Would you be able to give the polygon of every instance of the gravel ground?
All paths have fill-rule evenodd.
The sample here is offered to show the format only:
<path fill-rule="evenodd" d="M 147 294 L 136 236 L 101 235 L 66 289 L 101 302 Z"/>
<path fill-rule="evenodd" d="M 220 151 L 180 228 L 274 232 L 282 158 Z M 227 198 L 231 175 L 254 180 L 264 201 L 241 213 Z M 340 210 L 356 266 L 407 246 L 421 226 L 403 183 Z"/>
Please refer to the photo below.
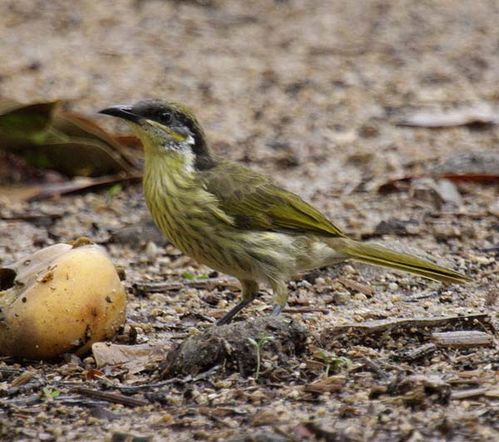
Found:
<path fill-rule="evenodd" d="M 203 124 L 215 151 L 273 175 L 277 182 L 315 204 L 342 228 L 356 237 L 369 238 L 428 254 L 474 277 L 468 286 L 446 286 L 353 263 L 300 276 L 290 283 L 290 312 L 286 313 L 309 329 L 306 352 L 283 362 L 264 352 L 259 379 L 221 368 L 198 380 L 183 379 L 138 393 L 149 405 L 134 408 L 75 395 L 74 384 L 98 390 L 118 391 L 120 385 L 156 382 L 157 363 L 136 374 L 120 366 L 96 370 L 93 358 L 68 357 L 52 364 L 0 359 L 0 437 L 4 440 L 228 440 L 310 440 L 350 441 L 424 440 L 499 440 L 499 354 L 496 346 L 464 349 L 439 348 L 413 359 L 406 353 L 428 344 L 432 331 L 475 329 L 493 334 L 497 322 L 499 215 L 498 186 L 476 182 L 456 183 L 458 197 L 435 198 L 425 182 L 414 183 L 400 192 L 381 194 L 376 189 L 390 179 L 417 174 L 465 151 L 498 162 L 499 125 L 469 125 L 439 129 L 400 127 L 393 122 L 415 112 L 469 108 L 484 103 L 494 108 L 499 102 L 499 4 L 495 1 L 312 1 L 168 1 L 138 0 L 81 1 L 3 0 L 0 5 L 0 96 L 26 102 L 65 99 L 71 109 L 95 118 L 111 131 L 124 129 L 94 112 L 112 104 L 133 102 L 144 97 L 164 97 L 191 105 Z M 127 335 L 137 331 L 136 343 L 162 344 L 165 349 L 212 326 L 211 320 L 233 305 L 239 293 L 228 284 L 146 293 L 131 289 L 139 281 L 187 281 L 208 276 L 224 280 L 164 243 L 152 229 L 136 230 L 149 221 L 139 186 L 128 186 L 117 195 L 104 192 L 31 203 L 9 201 L 0 194 L 0 264 L 7 263 L 41 247 L 85 235 L 106 245 L 116 263 L 125 268 L 129 290 Z M 488 313 L 492 322 L 473 321 L 370 335 L 360 335 L 354 330 L 337 335 L 334 327 L 376 319 L 444 317 Z M 265 315 L 270 297 L 268 292 L 243 314 L 243 318 Z M 34 222 L 5 219 L 28 213 L 54 215 Z M 14 386 L 26 371 L 32 375 L 23 388 Z M 475 394 L 458 394 L 467 389 L 483 389 Z"/>

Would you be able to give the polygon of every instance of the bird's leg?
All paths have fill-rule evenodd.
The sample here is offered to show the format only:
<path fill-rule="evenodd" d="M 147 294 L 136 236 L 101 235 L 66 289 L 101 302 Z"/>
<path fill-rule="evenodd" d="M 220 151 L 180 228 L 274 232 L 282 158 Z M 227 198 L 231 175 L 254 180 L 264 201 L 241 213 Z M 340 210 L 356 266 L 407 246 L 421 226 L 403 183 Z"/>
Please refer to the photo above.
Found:
<path fill-rule="evenodd" d="M 237 314 L 254 300 L 258 292 L 258 285 L 255 281 L 249 280 L 241 280 L 242 292 L 242 300 L 235 306 L 224 315 L 216 324 L 217 326 L 229 324 L 232 320 Z"/>
<path fill-rule="evenodd" d="M 288 290 L 286 282 L 277 282 L 272 284 L 273 294 L 274 292 L 273 303 L 273 309 L 270 316 L 279 316 L 286 305 L 288 297 Z"/>

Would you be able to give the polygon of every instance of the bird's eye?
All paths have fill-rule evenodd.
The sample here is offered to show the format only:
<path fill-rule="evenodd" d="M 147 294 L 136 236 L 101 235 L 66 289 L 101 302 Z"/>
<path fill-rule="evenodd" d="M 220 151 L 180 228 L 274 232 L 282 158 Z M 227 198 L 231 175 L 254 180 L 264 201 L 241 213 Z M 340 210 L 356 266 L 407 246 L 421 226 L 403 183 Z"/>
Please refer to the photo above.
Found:
<path fill-rule="evenodd" d="M 164 124 L 168 124 L 171 123 L 172 119 L 172 114 L 168 112 L 163 112 L 161 115 L 161 119 Z"/>

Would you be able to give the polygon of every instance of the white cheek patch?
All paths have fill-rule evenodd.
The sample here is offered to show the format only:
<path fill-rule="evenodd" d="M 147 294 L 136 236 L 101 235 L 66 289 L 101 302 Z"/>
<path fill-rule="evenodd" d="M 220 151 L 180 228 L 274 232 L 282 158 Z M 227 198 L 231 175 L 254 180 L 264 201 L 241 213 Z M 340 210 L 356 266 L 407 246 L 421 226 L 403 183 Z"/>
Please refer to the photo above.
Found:
<path fill-rule="evenodd" d="M 195 143 L 194 138 L 189 134 L 186 139 L 182 141 L 178 141 L 173 139 L 168 140 L 162 143 L 162 145 L 165 149 L 172 150 L 187 154 L 188 153 L 192 153 L 192 147 Z"/>
<path fill-rule="evenodd" d="M 168 133 L 163 126 L 153 121 L 149 121 L 148 125 L 138 130 L 138 134 L 145 144 L 157 152 L 161 152 L 168 156 L 173 154 L 178 157 L 186 173 L 193 173 L 195 170 L 195 155 L 192 148 L 195 144 L 195 139 L 191 134 L 187 135 L 186 138 L 180 141 Z"/>

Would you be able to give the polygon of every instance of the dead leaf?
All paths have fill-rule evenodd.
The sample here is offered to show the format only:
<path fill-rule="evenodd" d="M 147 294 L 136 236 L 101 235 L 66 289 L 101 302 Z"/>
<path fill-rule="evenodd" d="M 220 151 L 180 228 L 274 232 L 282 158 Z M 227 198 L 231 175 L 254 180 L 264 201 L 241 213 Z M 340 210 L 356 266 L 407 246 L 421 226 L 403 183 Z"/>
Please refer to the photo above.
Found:
<path fill-rule="evenodd" d="M 43 138 L 44 132 L 50 124 L 55 110 L 59 104 L 58 101 L 25 105 L 20 104 L 10 100 L 4 100 L 0 102 L 0 148 L 4 148 L 3 144 L 15 144 L 22 140 L 31 140 L 34 142 L 40 142 Z"/>
<path fill-rule="evenodd" d="M 458 206 L 462 204 L 462 199 L 455 185 L 451 181 L 443 179 L 437 180 L 430 178 L 420 178 L 412 181 L 411 185 L 409 189 L 411 196 L 415 199 L 432 203 L 435 207 L 440 208 L 445 204 L 451 204 Z"/>
<path fill-rule="evenodd" d="M 147 368 L 148 365 L 162 359 L 168 349 L 163 345 L 159 345 L 153 346 L 148 344 L 140 345 L 119 345 L 100 342 L 92 345 L 92 352 L 98 368 L 108 365 L 119 365 L 128 369 L 129 373 L 135 374 L 140 372 Z"/>
<path fill-rule="evenodd" d="M 138 168 L 137 154 L 131 154 L 128 147 L 119 143 L 115 138 L 108 134 L 94 122 L 78 114 L 58 110 L 58 102 L 42 103 L 26 105 L 17 104 L 10 101 L 0 105 L 0 149 L 19 156 L 23 158 L 30 164 L 40 168 L 56 170 L 69 176 L 98 176 L 116 174 L 122 172 L 133 174 Z"/>

